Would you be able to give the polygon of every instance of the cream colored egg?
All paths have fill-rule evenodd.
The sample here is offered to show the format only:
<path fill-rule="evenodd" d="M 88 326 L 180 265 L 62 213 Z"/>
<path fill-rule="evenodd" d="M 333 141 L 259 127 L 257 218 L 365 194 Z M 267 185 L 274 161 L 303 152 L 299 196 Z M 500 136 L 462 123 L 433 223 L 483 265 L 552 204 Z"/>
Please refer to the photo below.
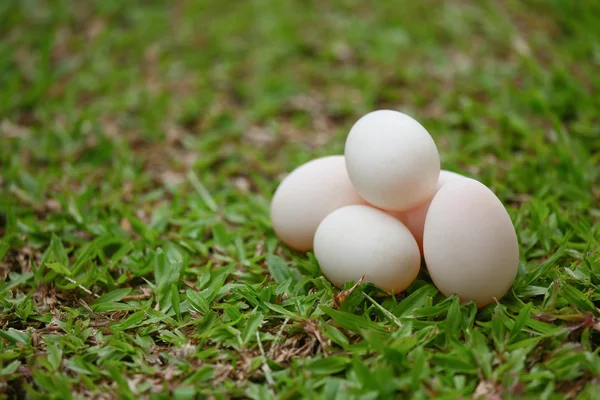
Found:
<path fill-rule="evenodd" d="M 349 133 L 345 146 L 346 165 L 350 179 L 357 190 L 366 201 L 381 209 L 397 211 L 404 211 L 417 206 L 432 197 L 435 191 L 440 171 L 440 157 L 433 139 L 421 124 L 409 116 L 399 112 L 390 110 L 379 110 L 365 115 L 356 122 Z"/>
<path fill-rule="evenodd" d="M 293 170 L 281 183 L 275 193 L 271 205 L 271 215 L 272 225 L 278 237 L 291 248 L 301 251 L 307 251 L 312 249 L 315 231 L 323 219 L 331 212 L 341 207 L 354 204 L 365 204 L 349 180 L 345 165 L 344 156 L 329 156 L 310 161 Z"/>
<path fill-rule="evenodd" d="M 445 184 L 432 200 L 427 213 L 424 227 L 423 244 L 424 256 L 428 271 L 436 287 L 445 295 L 457 294 L 462 301 L 472 300 L 481 307 L 503 297 L 509 290 L 516 276 L 519 263 L 519 248 L 516 233 L 509 215 L 501 202 L 490 189 L 478 181 L 471 179 L 461 179 Z"/>
<path fill-rule="evenodd" d="M 400 219 L 411 232 L 415 238 L 422 252 L 423 233 L 426 215 L 433 196 L 432 197 L 420 205 L 407 211 L 393 213 L 391 214 Z M 460 179 L 469 179 L 461 175 L 450 171 L 442 170 L 441 169 L 436 189 L 436 193 L 447 183 Z"/>
<path fill-rule="evenodd" d="M 397 293 L 406 289 L 417 277 L 420 265 L 420 256 L 417 243 L 407 228 L 397 219 L 382 211 L 369 206 L 353 205 L 341 208 L 328 215 L 318 227 L 314 240 L 314 253 L 325 277 L 338 287 L 349 281 L 356 281 L 366 274 L 365 282 L 370 282 L 391 293 Z"/>

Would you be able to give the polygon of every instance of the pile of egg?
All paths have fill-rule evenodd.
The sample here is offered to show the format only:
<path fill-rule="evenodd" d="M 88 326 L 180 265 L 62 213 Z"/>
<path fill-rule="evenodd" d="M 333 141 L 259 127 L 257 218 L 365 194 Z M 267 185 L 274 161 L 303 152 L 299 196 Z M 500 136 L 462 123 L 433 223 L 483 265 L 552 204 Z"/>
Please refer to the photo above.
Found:
<path fill-rule="evenodd" d="M 313 160 L 295 169 L 280 184 L 274 195 L 271 206 L 271 219 L 275 233 L 288 246 L 299 251 L 313 251 L 325 277 L 338 287 L 349 281 L 357 281 L 364 275 L 366 280 L 391 293 L 398 293 L 408 288 L 418 275 L 422 257 L 433 282 L 442 294 L 449 296 L 455 294 L 463 301 L 473 300 L 479 308 L 504 296 L 514 281 L 519 263 L 519 248 L 516 233 L 510 218 L 502 203 L 488 187 L 473 179 L 440 169 L 440 158 L 436 144 L 426 129 L 414 119 L 398 111 L 380 110 L 365 115 L 354 124 L 347 138 L 344 155 L 330 156 Z"/>

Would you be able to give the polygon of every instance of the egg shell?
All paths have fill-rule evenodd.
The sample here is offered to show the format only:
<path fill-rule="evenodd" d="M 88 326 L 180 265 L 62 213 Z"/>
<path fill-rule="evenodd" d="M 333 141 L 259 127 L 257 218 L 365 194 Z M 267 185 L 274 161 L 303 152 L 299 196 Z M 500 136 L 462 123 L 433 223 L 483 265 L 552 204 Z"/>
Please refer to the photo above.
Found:
<path fill-rule="evenodd" d="M 365 205 L 354 205 L 341 208 L 328 215 L 318 227 L 314 240 L 314 253 L 323 273 L 335 286 L 340 287 L 348 281 L 356 281 L 366 274 L 365 282 L 370 282 L 391 293 L 397 293 L 406 289 L 417 277 L 420 265 L 420 255 L 417 243 L 410 232 L 399 220 L 380 210 Z"/>
<path fill-rule="evenodd" d="M 390 214 L 400 219 L 407 228 L 411 231 L 417 242 L 422 253 L 424 225 L 428 209 L 433 198 L 433 195 L 432 197 L 420 205 L 404 212 L 391 212 Z M 441 170 L 436 188 L 436 193 L 447 183 L 460 179 L 468 179 L 467 177 L 450 171 Z"/>
<path fill-rule="evenodd" d="M 356 122 L 350 131 L 345 146 L 346 165 L 350 179 L 357 190 L 364 199 L 378 208 L 395 211 L 404 211 L 415 207 L 431 198 L 435 191 L 440 171 L 440 157 L 433 139 L 421 124 L 406 114 L 390 110 L 378 110 L 365 115 Z"/>
<path fill-rule="evenodd" d="M 346 171 L 344 156 L 336 155 L 316 159 L 308 162 L 296 168 L 281 182 L 274 195 L 271 205 L 271 219 L 276 235 L 291 248 L 301 251 L 307 251 L 312 250 L 314 235 L 319 224 L 331 212 L 341 207 L 354 204 L 365 204 L 365 202 L 359 195 L 352 185 Z"/>
<path fill-rule="evenodd" d="M 446 296 L 456 294 L 463 301 L 472 300 L 481 307 L 503 297 L 509 290 L 516 276 L 519 263 L 519 249 L 517 237 L 512 221 L 503 205 L 493 192 L 480 182 L 472 179 L 462 179 L 447 183 L 442 187 L 432 200 L 425 220 L 423 242 L 424 258 L 430 275 L 436 287 Z"/>

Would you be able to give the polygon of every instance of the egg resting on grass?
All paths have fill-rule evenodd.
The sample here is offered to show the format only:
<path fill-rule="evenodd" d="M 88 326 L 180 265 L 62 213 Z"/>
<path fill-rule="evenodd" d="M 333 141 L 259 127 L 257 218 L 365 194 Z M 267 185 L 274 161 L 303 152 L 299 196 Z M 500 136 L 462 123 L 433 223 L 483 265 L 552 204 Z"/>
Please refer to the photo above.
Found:
<path fill-rule="evenodd" d="M 271 205 L 271 214 L 272 225 L 277 236 L 290 247 L 299 251 L 308 251 L 312 249 L 315 231 L 323 219 L 331 212 L 341 207 L 354 204 L 366 204 L 359 195 L 350 182 L 346 170 L 344 156 L 338 155 L 319 158 L 308 162 L 296 168 L 281 182 L 274 195 Z"/>
<path fill-rule="evenodd" d="M 472 179 L 460 179 L 446 184 L 436 194 L 430 204 L 424 225 L 423 246 L 425 262 L 432 280 L 441 293 L 447 296 L 455 294 L 463 301 L 472 300 L 481 307 L 503 297 L 509 290 L 517 274 L 519 263 L 519 247 L 516 233 L 509 215 L 501 202 L 491 190 L 481 183 Z"/>
<path fill-rule="evenodd" d="M 369 206 L 359 205 L 342 207 L 328 215 L 320 224 L 314 237 L 314 253 L 325 277 L 338 287 L 349 281 L 357 281 L 366 274 L 365 282 L 370 282 L 391 293 L 397 293 L 406 289 L 417 278 L 421 259 L 418 246 L 410 231 L 398 220 L 389 214 Z"/>
<path fill-rule="evenodd" d="M 351 129 L 345 145 L 346 164 L 349 176 L 355 188 L 365 200 L 378 208 L 395 211 L 404 211 L 415 207 L 431 198 L 435 191 L 440 171 L 440 157 L 434 141 L 425 128 L 413 118 L 400 112 L 389 110 L 378 110 L 365 115 L 357 121 Z"/>

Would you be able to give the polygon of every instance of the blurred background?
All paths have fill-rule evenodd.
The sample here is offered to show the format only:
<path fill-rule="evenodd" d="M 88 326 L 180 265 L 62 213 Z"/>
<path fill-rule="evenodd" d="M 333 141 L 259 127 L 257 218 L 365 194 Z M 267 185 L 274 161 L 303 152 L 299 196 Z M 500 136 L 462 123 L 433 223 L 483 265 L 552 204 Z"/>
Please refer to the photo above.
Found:
<path fill-rule="evenodd" d="M 498 178 L 507 163 L 521 165 L 532 152 L 527 179 L 536 181 L 548 174 L 550 144 L 562 141 L 589 149 L 597 144 L 599 43 L 587 28 L 599 23 L 599 1 L 399 1 L 370 5 L 360 1 L 276 1 L 258 0 L 229 3 L 218 1 L 23 1 L 1 2 L 0 109 L 4 117 L 3 137 L 19 136 L 19 129 L 45 126 L 35 145 L 24 149 L 36 163 L 36 154 L 53 157 L 45 148 L 60 141 L 60 156 L 75 160 L 88 160 L 92 157 L 140 156 L 149 167 L 165 172 L 191 162 L 199 168 L 238 169 L 240 174 L 261 171 L 271 176 L 284 165 L 287 169 L 315 154 L 341 152 L 344 136 L 353 122 L 364 113 L 381 107 L 402 110 L 420 120 L 437 140 L 447 167 Z M 502 179 L 518 193 L 530 193 L 536 183 L 524 181 L 520 170 L 518 182 Z M 569 176 L 575 190 L 586 182 L 585 176 Z M 556 153 L 561 162 L 586 163 Z M 82 137 L 96 145 L 83 148 Z"/>
<path fill-rule="evenodd" d="M 599 129 L 600 46 L 596 29 L 600 15 L 599 1 L 407 1 L 370 4 L 359 1 L 278 1 L 258 0 L 229 3 L 218 1 L 23 1 L 4 1 L 0 5 L 0 102 L 3 187 L 27 206 L 52 210 L 73 201 L 79 210 L 93 197 L 103 204 L 144 194 L 152 200 L 188 181 L 190 170 L 215 196 L 227 199 L 230 191 L 255 193 L 268 199 L 282 174 L 312 157 L 342 152 L 346 133 L 359 116 L 375 109 L 388 108 L 406 112 L 420 121 L 436 139 L 444 168 L 474 176 L 493 188 L 507 204 L 516 208 L 539 195 L 576 215 L 591 212 L 597 221 L 598 211 L 591 206 L 598 201 Z M 76 197 L 64 192 L 70 183 L 79 193 Z"/>
<path fill-rule="evenodd" d="M 273 148 L 281 145 L 322 147 L 362 114 L 376 108 L 402 109 L 421 119 L 448 149 L 477 152 L 481 146 L 492 151 L 500 140 L 515 141 L 534 132 L 521 130 L 534 118 L 541 124 L 533 126 L 548 137 L 554 123 L 575 124 L 577 137 L 592 136 L 581 126 L 595 116 L 578 104 L 593 101 L 598 78 L 591 73 L 600 63 L 600 46 L 584 25 L 598 23 L 599 7 L 596 1 L 486 1 L 473 3 L 462 1 L 383 2 L 376 6 L 357 1 L 251 1 L 228 4 L 218 1 L 5 1 L 2 3 L 2 111 L 7 115 L 17 115 L 24 125 L 40 122 L 46 115 L 27 115 L 44 102 L 57 105 L 43 111 L 69 127 L 78 122 L 85 125 L 74 131 L 102 130 L 106 136 L 137 136 L 147 141 L 174 140 L 192 134 L 221 132 L 219 140 L 244 140 Z M 462 132 L 482 136 L 469 145 L 456 138 Z"/>
<path fill-rule="evenodd" d="M 438 143 L 444 168 L 474 176 L 492 187 L 505 202 L 516 207 L 536 196 L 551 197 L 574 213 L 587 212 L 600 197 L 597 181 L 599 164 L 600 46 L 596 27 L 600 19 L 600 1 L 405 1 L 370 4 L 359 1 L 278 1 L 258 0 L 230 3 L 218 1 L 4 1 L 0 5 L 0 101 L 3 184 L 29 205 L 44 209 L 47 191 L 55 192 L 53 200 L 68 206 L 67 197 L 60 198 L 70 179 L 77 188 L 95 189 L 73 200 L 82 207 L 92 196 L 107 204 L 116 198 L 126 199 L 186 183 L 191 169 L 211 192 L 234 190 L 270 196 L 281 174 L 318 155 L 341 153 L 347 131 L 360 116 L 375 109 L 387 108 L 404 111 L 421 122 Z M 562 182 L 559 192 L 554 182 Z"/>

